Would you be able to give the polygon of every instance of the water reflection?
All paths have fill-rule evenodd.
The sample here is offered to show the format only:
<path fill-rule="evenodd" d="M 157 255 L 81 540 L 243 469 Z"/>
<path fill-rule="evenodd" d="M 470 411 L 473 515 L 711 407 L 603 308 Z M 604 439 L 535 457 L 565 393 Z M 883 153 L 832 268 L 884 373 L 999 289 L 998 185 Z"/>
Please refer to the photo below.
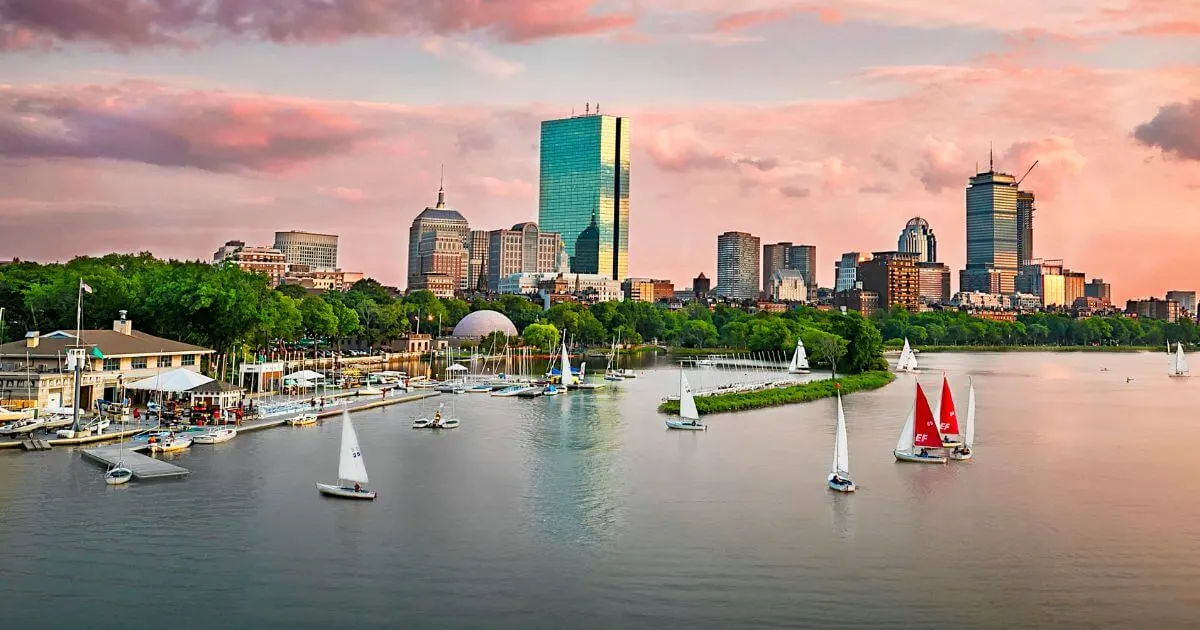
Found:
<path fill-rule="evenodd" d="M 569 545 L 596 544 L 611 537 L 623 517 L 623 483 L 619 434 L 622 422 L 615 412 L 614 391 L 608 389 L 595 392 L 573 392 L 557 398 L 542 399 L 527 407 L 523 439 L 525 444 L 528 485 L 524 498 L 529 515 L 527 521 L 542 535 L 556 543 Z"/>

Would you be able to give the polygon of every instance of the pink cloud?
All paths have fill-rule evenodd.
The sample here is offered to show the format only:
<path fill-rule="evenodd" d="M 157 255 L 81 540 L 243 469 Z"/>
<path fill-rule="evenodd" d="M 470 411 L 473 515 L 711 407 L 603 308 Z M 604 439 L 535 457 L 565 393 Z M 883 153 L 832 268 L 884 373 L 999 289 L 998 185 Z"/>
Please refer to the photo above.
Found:
<path fill-rule="evenodd" d="M 595 0 L 329 0 L 176 0 L 152 2 L 141 0 L 6 0 L 0 4 L 0 32 L 6 33 L 5 41 L 28 44 L 32 39 L 17 40 L 13 34 L 25 33 L 59 42 L 96 42 L 121 50 L 160 45 L 190 47 L 221 38 L 239 38 L 285 43 L 321 43 L 356 37 L 485 33 L 507 42 L 524 42 L 555 37 L 593 34 L 622 29 L 634 23 L 631 13 L 594 13 Z"/>
<path fill-rule="evenodd" d="M 713 28 L 716 32 L 724 33 L 746 29 L 765 24 L 781 21 L 791 16 L 795 10 L 788 8 L 780 8 L 776 9 L 764 9 L 745 11 L 724 16 L 716 21 Z"/>
<path fill-rule="evenodd" d="M 351 187 L 338 186 L 334 187 L 317 187 L 318 194 L 334 199 L 350 202 L 364 202 L 367 198 L 366 193 L 360 189 Z"/>
<path fill-rule="evenodd" d="M 1052 136 L 1044 139 L 1018 141 L 1010 146 L 1003 154 L 1003 161 L 1016 177 L 1020 178 L 1035 161 L 1039 164 L 1030 174 L 1028 182 L 1022 185 L 1023 189 L 1033 188 L 1041 198 L 1052 199 L 1057 197 L 1066 179 L 1081 174 L 1088 160 L 1077 149 L 1075 143 L 1070 137 Z"/>
<path fill-rule="evenodd" d="M 1159 148 L 1165 153 L 1187 160 L 1200 161 L 1200 99 L 1194 99 L 1186 103 L 1174 103 L 1162 106 L 1152 120 L 1137 126 L 1133 133 L 1134 138 L 1140 143 L 1146 146 Z"/>
<path fill-rule="evenodd" d="M 911 172 L 918 177 L 927 192 L 936 194 L 948 189 L 961 189 L 965 184 L 965 178 L 971 174 L 970 165 L 961 149 L 954 142 L 941 140 L 928 136 L 922 142 L 920 154 L 920 165 Z"/>
<path fill-rule="evenodd" d="M 533 199 L 535 195 L 535 185 L 527 181 L 519 179 L 501 179 L 489 176 L 485 176 L 477 179 L 474 184 L 482 193 L 494 197 L 509 199 Z"/>
<path fill-rule="evenodd" d="M 351 151 L 368 139 L 373 129 L 353 117 L 316 104 L 280 99 L 260 98 L 213 93 L 175 91 L 143 82 L 129 82 L 111 86 L 87 86 L 71 88 L 0 87 L 0 156 L 10 158 L 44 158 L 103 159 L 216 171 L 284 172 L 312 160 Z"/>

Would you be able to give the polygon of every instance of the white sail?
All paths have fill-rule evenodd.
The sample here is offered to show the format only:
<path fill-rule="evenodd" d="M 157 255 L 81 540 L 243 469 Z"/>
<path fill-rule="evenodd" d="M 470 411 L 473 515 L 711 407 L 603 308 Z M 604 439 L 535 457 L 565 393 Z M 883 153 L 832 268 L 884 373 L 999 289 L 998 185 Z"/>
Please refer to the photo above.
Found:
<path fill-rule="evenodd" d="M 571 370 L 568 352 L 564 341 L 561 348 L 561 359 L 560 363 L 561 379 L 561 384 L 565 387 L 574 384 L 573 376 Z"/>
<path fill-rule="evenodd" d="M 339 463 L 339 479 L 349 481 L 364 483 L 368 483 L 368 476 L 355 431 L 348 412 L 343 409 L 343 427 L 341 449 Z"/>
<path fill-rule="evenodd" d="M 680 415 L 683 419 L 692 420 L 699 420 L 699 415 L 696 407 L 692 390 L 686 378 L 685 372 L 681 369 L 680 386 Z"/>
<path fill-rule="evenodd" d="M 802 340 L 798 339 L 796 348 L 789 367 L 789 371 L 794 372 L 800 370 L 805 370 L 810 368 L 809 364 L 807 360 L 805 348 Z"/>
<path fill-rule="evenodd" d="M 917 362 L 915 354 L 911 347 L 907 338 L 905 338 L 904 345 L 897 364 L 897 370 L 906 371 L 916 370 L 917 366 Z"/>
<path fill-rule="evenodd" d="M 974 387 L 972 382 L 970 386 L 967 406 L 966 425 L 964 431 L 964 445 L 968 448 L 972 448 L 975 430 L 975 416 L 976 400 Z"/>
<path fill-rule="evenodd" d="M 849 472 L 848 451 L 848 444 L 846 430 L 845 416 L 839 391 L 837 398 L 837 405 L 838 413 L 835 437 L 835 443 L 834 456 L 831 468 L 831 472 L 843 476 L 848 476 Z"/>
<path fill-rule="evenodd" d="M 913 436 L 915 421 L 915 403 L 907 418 L 896 446 L 896 451 L 901 452 L 910 452 L 913 447 Z"/>
<path fill-rule="evenodd" d="M 1173 357 L 1171 373 L 1177 375 L 1187 374 L 1189 370 L 1186 356 L 1181 342 L 1177 342 L 1176 352 Z"/>

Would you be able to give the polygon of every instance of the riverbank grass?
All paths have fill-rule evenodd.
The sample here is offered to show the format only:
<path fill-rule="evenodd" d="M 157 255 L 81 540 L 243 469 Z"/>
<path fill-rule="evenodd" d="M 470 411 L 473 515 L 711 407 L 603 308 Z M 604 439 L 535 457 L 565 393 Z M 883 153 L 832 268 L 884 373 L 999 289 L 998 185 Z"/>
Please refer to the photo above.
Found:
<path fill-rule="evenodd" d="M 1112 346 L 1070 345 L 1064 346 L 1040 345 L 915 345 L 913 347 L 920 353 L 938 353 L 957 352 L 961 353 L 1028 352 L 1084 352 L 1107 353 L 1132 353 L 1150 351 L 1162 351 L 1163 347 L 1137 346 Z M 899 352 L 903 346 L 889 346 L 883 348 L 884 352 L 892 351 Z"/>
<path fill-rule="evenodd" d="M 753 409 L 806 402 L 834 396 L 836 392 L 835 382 L 831 379 L 822 379 L 787 387 L 774 389 L 714 395 L 694 398 L 700 415 Z M 841 384 L 842 393 L 845 394 L 881 388 L 896 379 L 895 375 L 888 371 L 872 371 L 859 374 L 841 376 L 836 381 Z M 679 401 L 666 401 L 659 406 L 658 412 L 670 414 L 679 414 Z"/>

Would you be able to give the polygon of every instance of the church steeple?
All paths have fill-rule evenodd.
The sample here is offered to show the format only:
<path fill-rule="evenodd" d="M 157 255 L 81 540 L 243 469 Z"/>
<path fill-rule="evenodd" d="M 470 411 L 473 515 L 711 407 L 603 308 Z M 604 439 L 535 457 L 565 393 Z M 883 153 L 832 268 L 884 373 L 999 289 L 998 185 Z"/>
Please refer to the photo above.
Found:
<path fill-rule="evenodd" d="M 437 203 L 435 207 L 440 209 L 445 207 L 444 173 L 444 163 L 441 167 L 441 171 Z"/>

